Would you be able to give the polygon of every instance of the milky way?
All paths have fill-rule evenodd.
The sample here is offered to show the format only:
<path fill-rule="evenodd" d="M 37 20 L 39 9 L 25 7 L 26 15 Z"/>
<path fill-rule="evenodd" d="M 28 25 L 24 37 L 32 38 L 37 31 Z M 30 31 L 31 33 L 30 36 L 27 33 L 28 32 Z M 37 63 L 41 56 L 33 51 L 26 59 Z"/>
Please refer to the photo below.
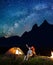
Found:
<path fill-rule="evenodd" d="M 10 36 L 16 35 L 20 36 L 26 31 L 30 31 L 35 23 L 36 24 L 39 26 L 41 25 L 45 18 L 48 22 L 48 23 L 53 24 L 53 1 L 51 0 L 0 0 L 0 36 L 7 36 L 5 35 Z"/>

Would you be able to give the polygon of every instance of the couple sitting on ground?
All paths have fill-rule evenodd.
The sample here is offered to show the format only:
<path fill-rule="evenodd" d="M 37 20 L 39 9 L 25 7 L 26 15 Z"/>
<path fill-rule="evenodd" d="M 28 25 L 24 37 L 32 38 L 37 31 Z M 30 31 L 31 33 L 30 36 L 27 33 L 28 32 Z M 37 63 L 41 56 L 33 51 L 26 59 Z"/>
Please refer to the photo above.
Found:
<path fill-rule="evenodd" d="M 34 46 L 29 47 L 26 43 L 26 47 L 28 48 L 27 54 L 28 55 L 24 56 L 24 60 L 28 60 L 31 56 L 32 57 L 36 55 Z"/>

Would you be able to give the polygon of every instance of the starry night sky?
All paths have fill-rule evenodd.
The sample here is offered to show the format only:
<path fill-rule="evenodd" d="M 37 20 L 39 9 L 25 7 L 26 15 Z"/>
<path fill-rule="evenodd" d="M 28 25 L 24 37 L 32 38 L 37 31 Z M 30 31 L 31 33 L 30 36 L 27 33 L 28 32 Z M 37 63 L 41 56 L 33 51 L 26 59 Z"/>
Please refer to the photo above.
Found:
<path fill-rule="evenodd" d="M 25 31 L 29 31 L 33 28 L 32 27 L 35 23 L 38 24 L 39 27 L 43 22 L 45 18 L 48 22 L 48 23 L 53 24 L 53 0 L 0 0 L 0 36 L 4 36 L 7 35 L 8 36 L 17 35 L 21 36 Z"/>

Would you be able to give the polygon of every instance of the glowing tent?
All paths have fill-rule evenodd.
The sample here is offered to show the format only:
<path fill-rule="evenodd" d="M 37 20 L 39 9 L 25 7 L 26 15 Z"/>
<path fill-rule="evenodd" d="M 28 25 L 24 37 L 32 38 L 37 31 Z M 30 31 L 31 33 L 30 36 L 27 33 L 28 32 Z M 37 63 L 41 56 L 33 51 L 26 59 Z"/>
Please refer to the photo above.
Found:
<path fill-rule="evenodd" d="M 4 54 L 9 55 L 23 55 L 24 54 L 22 50 L 18 47 L 15 47 L 11 48 Z"/>

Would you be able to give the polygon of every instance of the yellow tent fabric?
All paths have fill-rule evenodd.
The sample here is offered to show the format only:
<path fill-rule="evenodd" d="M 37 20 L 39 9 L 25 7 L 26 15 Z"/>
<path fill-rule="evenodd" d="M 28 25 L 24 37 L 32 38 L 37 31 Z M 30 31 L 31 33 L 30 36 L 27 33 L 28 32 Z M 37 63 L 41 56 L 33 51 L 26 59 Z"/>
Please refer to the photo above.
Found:
<path fill-rule="evenodd" d="M 5 54 L 8 55 L 15 54 L 19 55 L 23 55 L 24 54 L 22 50 L 18 47 L 14 47 L 10 48 Z"/>

